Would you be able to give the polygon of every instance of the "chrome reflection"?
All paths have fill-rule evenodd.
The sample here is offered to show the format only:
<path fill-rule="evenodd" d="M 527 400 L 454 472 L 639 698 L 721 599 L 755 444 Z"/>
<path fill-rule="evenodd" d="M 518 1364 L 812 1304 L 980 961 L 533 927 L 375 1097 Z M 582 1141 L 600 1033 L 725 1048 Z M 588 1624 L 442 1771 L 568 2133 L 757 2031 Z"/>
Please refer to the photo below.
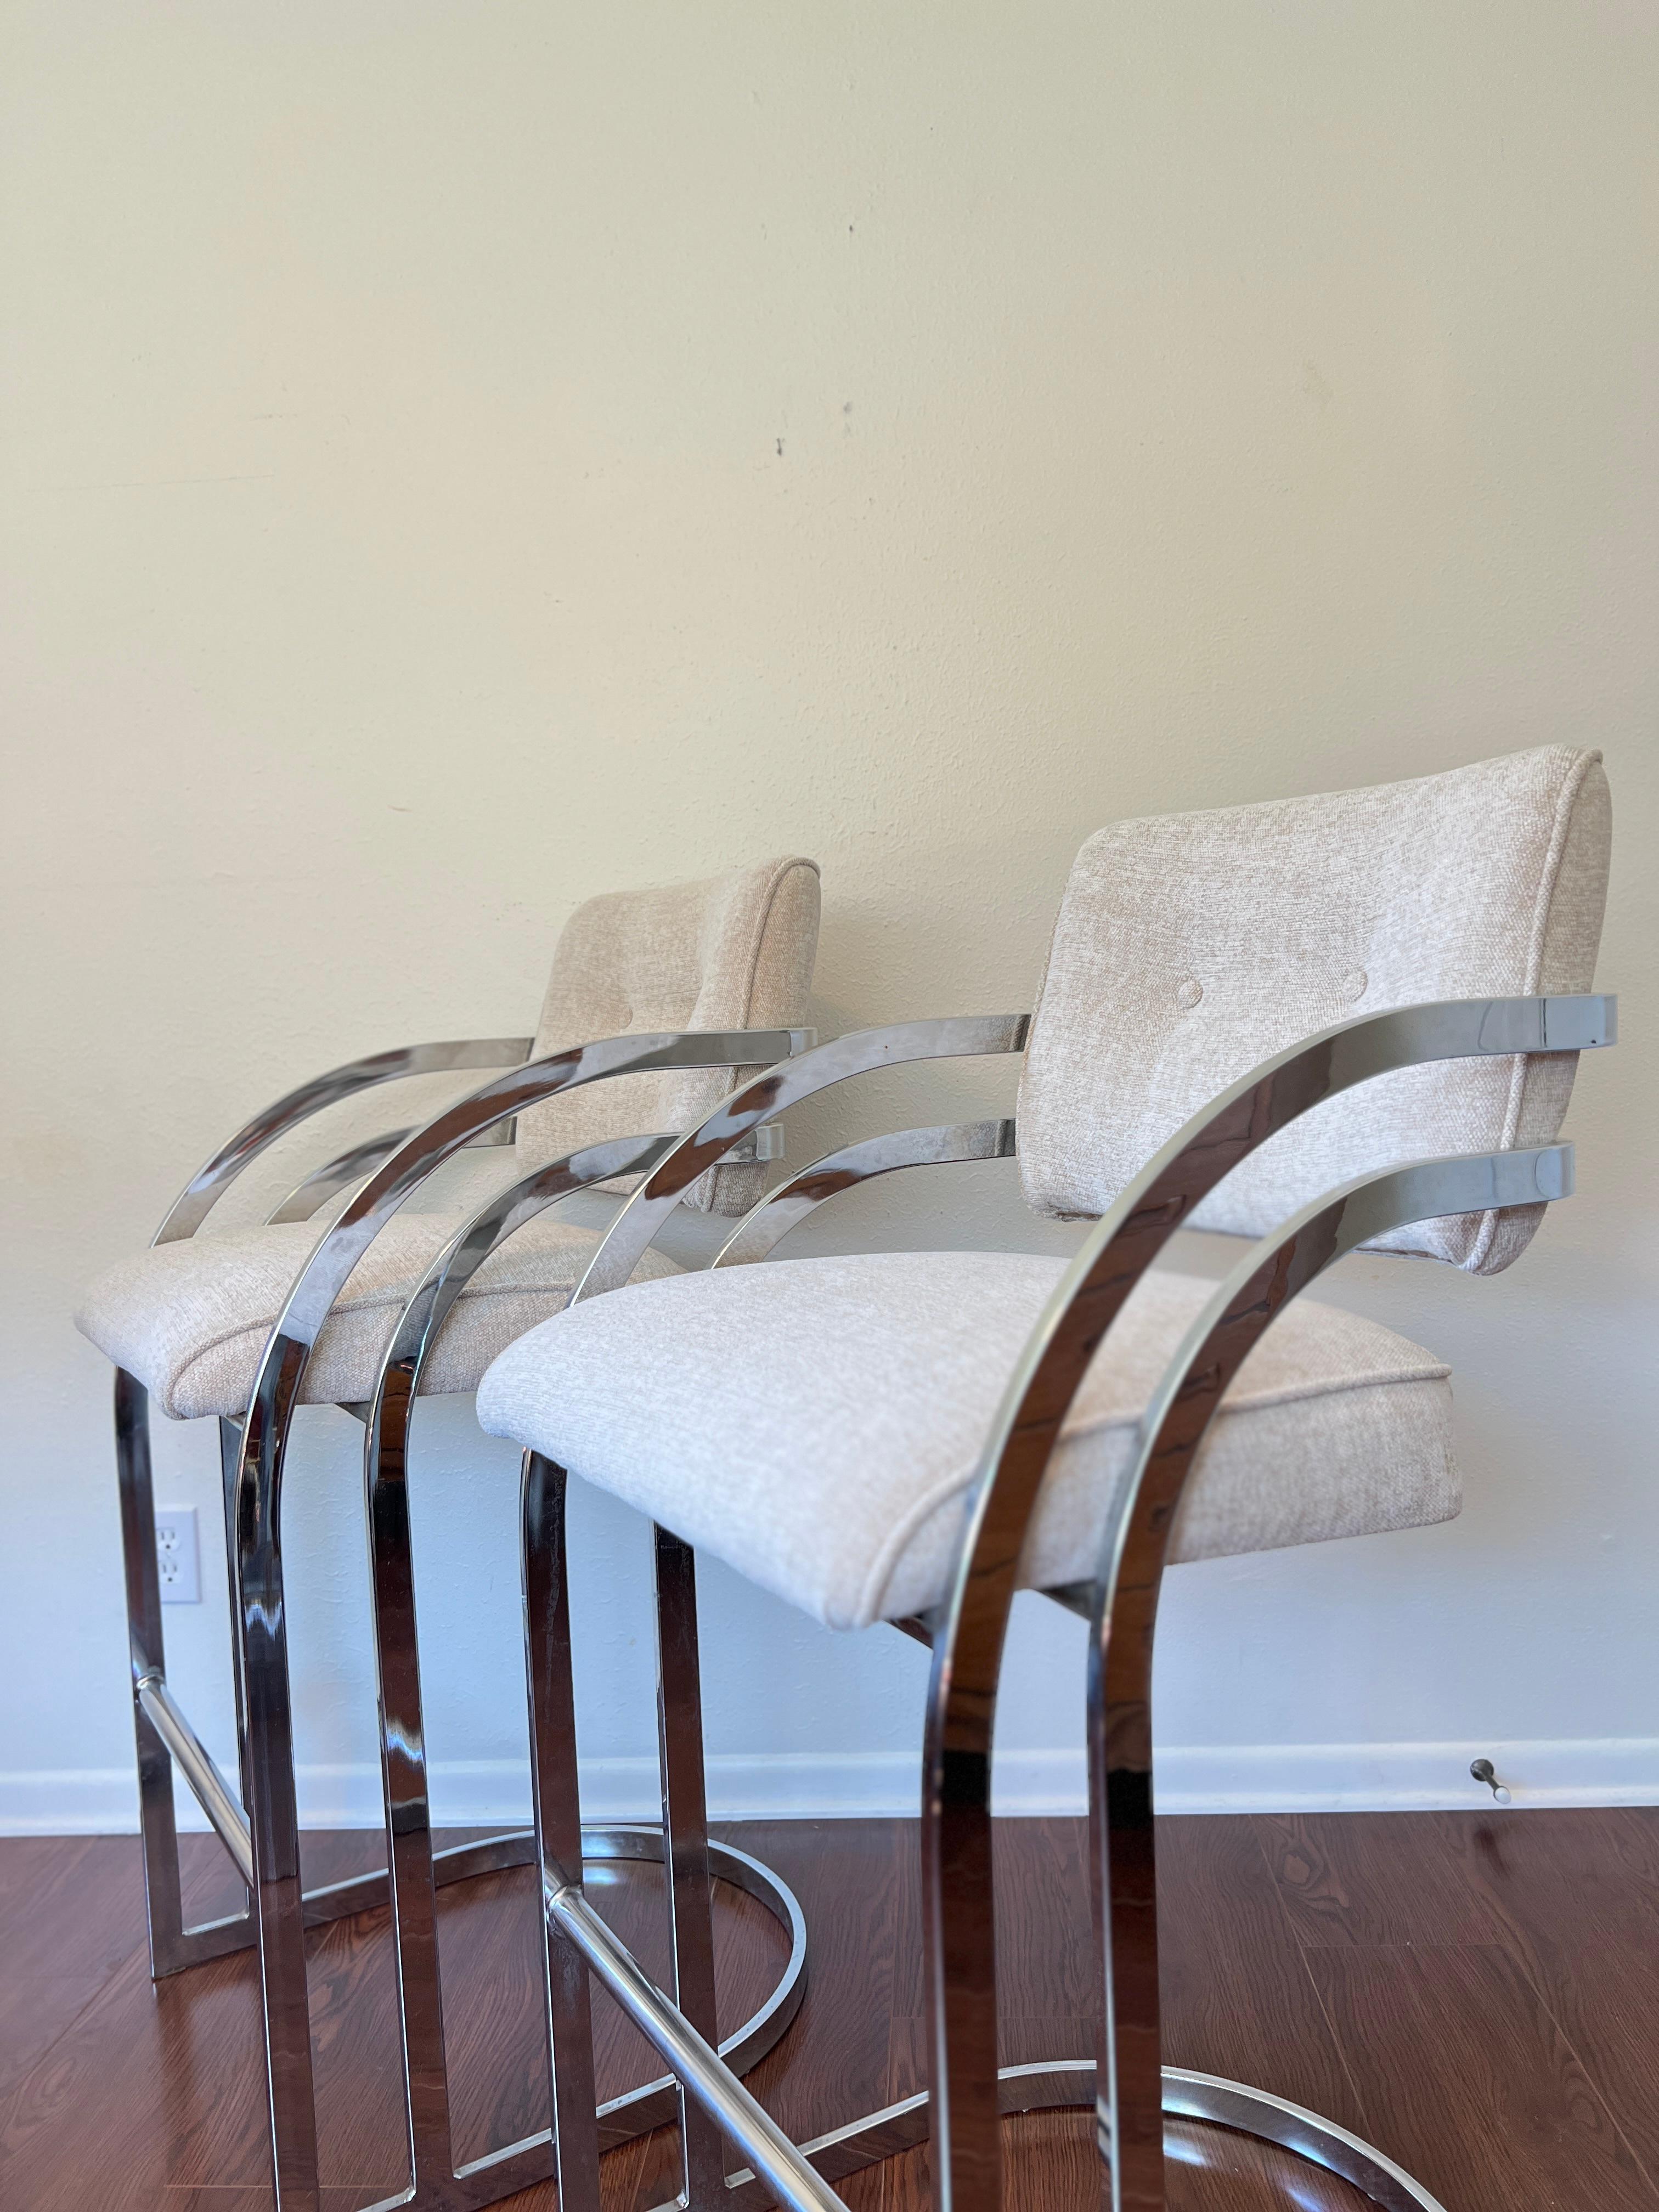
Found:
<path fill-rule="evenodd" d="M 768 1257 L 786 1234 L 831 1198 L 873 1178 L 911 1168 L 1014 1157 L 1017 1129 L 1012 1119 L 914 1128 L 866 1139 L 826 1154 L 776 1187 L 740 1220 L 710 1265 L 716 1267 L 753 1262 Z"/>

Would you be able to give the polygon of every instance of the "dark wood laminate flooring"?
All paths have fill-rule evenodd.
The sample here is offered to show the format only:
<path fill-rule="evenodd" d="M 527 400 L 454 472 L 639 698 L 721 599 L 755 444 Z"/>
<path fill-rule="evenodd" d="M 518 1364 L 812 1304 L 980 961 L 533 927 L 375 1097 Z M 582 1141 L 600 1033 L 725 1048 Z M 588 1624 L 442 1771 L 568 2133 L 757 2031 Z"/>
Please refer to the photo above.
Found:
<path fill-rule="evenodd" d="M 1659 1810 L 1188 1819 L 1160 1824 L 1166 2057 L 1274 2088 L 1376 2141 L 1458 2212 L 1659 2212 Z M 152 1988 L 147 1973 L 136 1838 L 0 1841 L 0 2204 L 6 2212 L 265 2212 L 270 2197 L 253 1960 L 243 1953 Z M 919 2087 L 925 2072 L 914 1829 L 903 1822 L 751 1823 L 722 1832 L 774 1863 L 799 1892 L 811 1929 L 811 1985 L 799 2021 L 750 2084 L 798 2138 Z M 526 1869 L 447 1890 L 441 1914 L 458 2151 L 465 2158 L 544 2126 L 533 1884 Z M 402 2178 L 392 1963 L 384 1913 L 318 1930 L 310 1947 L 325 2206 L 359 2212 Z M 1086 2055 L 1091 1981 L 1080 1823 L 1005 1822 L 998 1841 L 1005 2059 Z M 1171 2129 L 1171 2212 L 1358 2212 L 1364 2199 L 1292 2158 L 1194 2124 Z M 1011 2212 L 1094 2211 L 1099 2186 L 1085 2115 L 1058 2112 L 1007 2123 Z M 783 1959 L 782 1938 L 757 1905 L 718 1889 L 722 2027 L 756 2004 Z M 659 1877 L 637 1866 L 594 1881 L 594 1899 L 653 1970 L 663 1973 Z M 606 2212 L 641 2212 L 674 2193 L 673 2140 L 665 2133 L 615 2152 L 605 2163 Z M 853 2212 L 924 2212 L 927 2154 L 913 2152 L 846 2185 Z M 601 1995 L 595 2005 L 602 2094 L 655 2073 L 642 2043 Z M 190 1911 L 203 1917 L 240 1901 L 212 1839 L 186 1838 Z M 378 1838 L 347 1834 L 307 1838 L 308 1881 L 373 1864 Z M 550 2186 L 514 2198 L 514 2212 L 553 2212 Z"/>

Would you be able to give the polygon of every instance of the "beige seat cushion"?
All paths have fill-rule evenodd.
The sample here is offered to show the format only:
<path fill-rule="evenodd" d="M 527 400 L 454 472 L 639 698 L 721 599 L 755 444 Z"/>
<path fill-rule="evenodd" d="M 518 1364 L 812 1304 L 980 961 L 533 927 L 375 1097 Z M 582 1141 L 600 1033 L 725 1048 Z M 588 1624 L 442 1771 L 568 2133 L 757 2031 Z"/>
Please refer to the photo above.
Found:
<path fill-rule="evenodd" d="M 968 1485 L 1001 1391 L 1025 1337 L 1063 1270 L 1057 1260 L 996 1253 L 926 1253 L 818 1258 L 663 1279 L 587 1301 L 524 1336 L 494 1363 L 478 1388 L 479 1419 L 608 1490 L 831 1626 L 850 1629 L 923 1609 L 939 1601 Z M 1283 1315 L 1246 1364 L 1206 1442 L 1174 1534 L 1173 1559 L 1194 1559 L 1446 1520 L 1459 1510 L 1447 1366 L 1397 1334 L 1341 1310 L 1302 1300 Z M 1054 1461 L 1021 1571 L 1026 1584 L 1050 1587 L 1091 1576 L 1107 1507 L 1130 1462 L 1139 1418 L 1169 1356 L 1212 1285 L 1161 1271 L 1139 1285 L 1079 1395 Z"/>
<path fill-rule="evenodd" d="M 159 1408 L 175 1419 L 243 1413 L 260 1355 L 294 1279 L 319 1238 L 317 1224 L 299 1222 L 156 1246 L 107 1270 L 92 1284 L 76 1315 L 76 1325 L 106 1356 L 144 1382 Z M 422 1376 L 426 1393 L 471 1391 L 490 1361 L 518 1336 L 562 1310 L 599 1240 L 598 1234 L 544 1214 L 526 1224 L 481 1267 L 446 1322 Z M 466 1218 L 461 1212 L 418 1214 L 404 1210 L 392 1217 L 349 1277 L 309 1361 L 301 1395 L 307 1402 L 359 1403 L 370 1397 L 398 1314 L 432 1260 Z M 648 1256 L 653 1277 L 675 1272 L 673 1263 L 654 1250 Z"/>

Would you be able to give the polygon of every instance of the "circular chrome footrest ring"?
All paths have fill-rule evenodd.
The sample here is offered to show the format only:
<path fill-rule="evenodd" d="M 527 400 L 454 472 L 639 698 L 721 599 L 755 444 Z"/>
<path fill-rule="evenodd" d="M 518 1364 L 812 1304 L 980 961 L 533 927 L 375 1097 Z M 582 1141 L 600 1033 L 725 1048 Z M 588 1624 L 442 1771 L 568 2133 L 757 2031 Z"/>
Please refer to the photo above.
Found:
<path fill-rule="evenodd" d="M 1278 2146 L 1349 2181 L 1383 2212 L 1446 2212 L 1439 2200 L 1380 2150 L 1329 2119 L 1250 2085 L 1184 2069 L 1163 2069 L 1164 2114 L 1211 2123 Z M 814 2166 L 832 2185 L 862 2168 L 925 2142 L 929 2134 L 928 2094 L 923 2091 L 799 2146 Z M 999 2070 L 999 2106 L 1004 2115 L 1094 2106 L 1095 2063 L 1090 2058 L 1008 2066 Z M 760 2202 L 764 2193 L 753 2174 L 745 2171 L 727 2180 L 733 2204 Z"/>
<path fill-rule="evenodd" d="M 794 1893 L 768 1866 L 738 1847 L 709 1838 L 708 1847 L 711 1875 L 752 1897 L 779 1923 L 790 1939 L 790 1954 L 778 1981 L 758 2008 L 719 2045 L 721 2058 L 741 2077 L 773 2049 L 792 2023 L 805 1994 L 806 1936 L 805 1916 Z M 665 2075 L 602 2103 L 598 2109 L 600 2150 L 605 2151 L 678 2118 L 678 2089 L 672 2075 Z M 434 1880 L 439 1887 L 535 1861 L 534 1832 L 526 1828 L 448 1848 L 434 1855 Z M 582 1833 L 584 1865 L 622 1862 L 662 1863 L 663 1832 L 652 1825 L 583 1826 Z"/>
<path fill-rule="evenodd" d="M 771 1868 L 735 1846 L 709 1838 L 708 1847 L 712 1877 L 743 1891 L 769 1911 L 790 1937 L 790 1954 L 779 1979 L 758 2008 L 719 2045 L 721 2057 L 737 2075 L 744 2075 L 777 2045 L 798 2013 L 805 1991 L 806 1925 L 798 1899 Z M 550 2133 L 544 2131 L 482 2154 L 411 2202 L 416 2207 L 485 2206 L 549 2178 L 555 2171 Z M 678 2087 L 672 2075 L 663 2075 L 599 2105 L 597 2116 L 601 2153 L 678 2120 Z M 503 1832 L 434 1853 L 434 1881 L 440 1887 L 535 1862 L 534 1831 L 527 1829 Z M 623 1862 L 661 1864 L 664 1856 L 662 1830 L 652 1826 L 617 1825 L 582 1828 L 584 1865 Z M 308 1897 L 308 1918 L 332 1917 L 386 1900 L 386 1876 L 383 1870 Z M 407 2191 L 369 2208 L 369 2212 L 411 2212 Z M 379 1896 L 363 1894 L 378 1882 Z"/>
<path fill-rule="evenodd" d="M 790 1937 L 790 1955 L 775 1985 L 759 2008 L 719 2045 L 720 2056 L 741 2077 L 775 2046 L 793 2021 L 805 1994 L 806 1927 L 800 1904 L 787 1886 L 763 1863 L 734 1846 L 709 1838 L 708 1847 L 711 1875 L 750 1896 L 773 1915 Z M 600 2152 L 674 2121 L 678 2116 L 678 2089 L 672 2075 L 665 2075 L 598 2106 Z M 584 1864 L 621 1860 L 662 1863 L 663 1836 L 659 1827 L 630 1826 L 582 1828 Z"/>
<path fill-rule="evenodd" d="M 792 2023 L 805 1994 L 806 1930 L 803 1911 L 793 1893 L 769 1868 L 738 1847 L 710 1838 L 708 1846 L 711 1875 L 756 1899 L 777 1921 L 790 1939 L 790 1955 L 776 1984 L 758 2008 L 720 2045 L 720 2055 L 735 2073 L 743 2075 L 774 2048 Z M 526 1827 L 447 1847 L 433 1854 L 434 1881 L 438 1888 L 535 1863 L 535 1832 Z M 665 2075 L 599 2106 L 601 2150 L 608 2149 L 678 2118 L 678 2091 L 672 2076 Z M 388 1904 L 388 1876 L 384 1868 L 304 1893 L 306 1926 L 314 1927 Z M 664 1848 L 659 1827 L 629 1824 L 582 1827 L 585 1863 L 623 1861 L 661 1864 Z M 185 1933 L 198 1950 L 191 1965 L 255 1945 L 258 1936 L 246 1910 Z"/>
<path fill-rule="evenodd" d="M 1343 2178 L 1386 2212 L 1445 2212 L 1439 2200 L 1382 2151 L 1333 2121 L 1271 2093 L 1237 2081 L 1188 2069 L 1164 2068 L 1164 2112 L 1216 2124 L 1275 2144 Z"/>

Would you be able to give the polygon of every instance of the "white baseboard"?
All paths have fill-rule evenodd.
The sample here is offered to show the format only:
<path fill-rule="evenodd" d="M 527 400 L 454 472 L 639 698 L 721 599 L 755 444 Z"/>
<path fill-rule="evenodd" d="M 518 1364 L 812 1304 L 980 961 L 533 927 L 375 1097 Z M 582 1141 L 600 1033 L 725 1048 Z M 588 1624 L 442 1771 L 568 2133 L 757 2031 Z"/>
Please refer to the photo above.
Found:
<path fill-rule="evenodd" d="M 1659 1804 L 1659 1737 L 1305 1745 L 1171 1747 L 1158 1750 L 1157 1808 L 1170 1814 L 1291 1811 L 1473 1809 L 1492 1803 L 1488 1791 L 1468 1775 L 1473 1759 L 1489 1757 L 1517 1808 Z"/>
<path fill-rule="evenodd" d="M 1630 1739 L 1267 1746 L 1170 1746 L 1158 1750 L 1158 1807 L 1164 1814 L 1476 1808 L 1491 1800 L 1467 1771 L 1474 1756 L 1489 1756 L 1518 1806 L 1659 1805 L 1659 1737 Z M 710 1812 L 716 1819 L 910 1817 L 917 1811 L 917 1766 L 907 1753 L 712 1756 L 708 1770 Z M 137 1829 L 137 1790 L 130 1768 L 0 1772 L 0 1835 L 130 1832 Z M 528 1822 L 527 1777 L 514 1761 L 437 1762 L 433 1769 L 434 1814 L 445 1827 Z M 997 1761 L 995 1810 L 1006 1816 L 1081 1813 L 1085 1803 L 1082 1750 L 1070 1748 L 1004 1753 Z M 301 1818 L 307 1826 L 371 1827 L 381 1821 L 379 1771 L 366 1765 L 313 1765 L 298 1770 Z M 659 1812 L 655 1761 L 641 1758 L 583 1762 L 583 1815 L 591 1821 L 653 1819 Z M 179 1808 L 181 1826 L 206 1826 L 186 1795 Z"/>
<path fill-rule="evenodd" d="M 713 1756 L 708 1763 L 709 1811 L 715 1819 L 908 1816 L 917 1812 L 918 1773 L 914 1758 L 878 1752 L 871 1754 Z M 0 1773 L 0 1834 L 131 1832 L 137 1827 L 136 1781 L 130 1768 Z M 527 1770 L 514 1761 L 434 1762 L 431 1776 L 434 1818 L 444 1827 L 529 1822 Z M 377 1826 L 382 1819 L 379 1771 L 366 1765 L 301 1765 L 297 1778 L 302 1824 L 309 1827 Z M 589 1822 L 657 1819 L 661 1812 L 655 1760 L 641 1757 L 585 1760 L 581 1765 L 582 1810 Z M 1003 1811 L 1062 1812 L 1081 1803 L 1081 1763 L 1062 1753 L 1015 1755 L 1002 1782 Z M 178 1810 L 180 1827 L 204 1829 L 206 1820 L 181 1790 Z"/>

